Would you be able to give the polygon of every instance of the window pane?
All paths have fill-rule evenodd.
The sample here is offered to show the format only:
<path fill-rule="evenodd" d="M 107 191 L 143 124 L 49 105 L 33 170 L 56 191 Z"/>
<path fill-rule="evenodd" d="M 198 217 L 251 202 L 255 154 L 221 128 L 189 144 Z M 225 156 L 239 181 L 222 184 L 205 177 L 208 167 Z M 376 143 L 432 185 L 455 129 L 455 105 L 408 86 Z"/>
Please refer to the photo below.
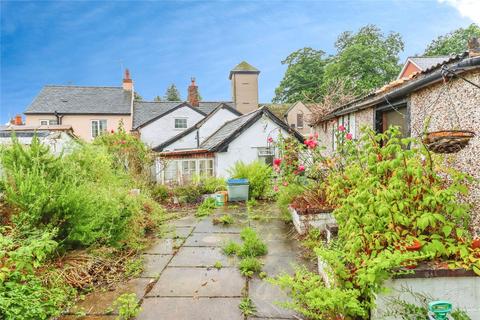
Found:
<path fill-rule="evenodd" d="M 206 173 L 206 168 L 205 164 L 206 160 L 199 160 L 199 174 L 202 175 Z"/>
<path fill-rule="evenodd" d="M 300 113 L 298 114 L 297 115 L 297 127 L 299 128 L 303 128 L 303 115 L 304 114 Z"/>
<path fill-rule="evenodd" d="M 48 120 L 41 120 L 40 123 L 40 125 L 48 125 Z"/>
<path fill-rule="evenodd" d="M 107 120 L 99 120 L 99 133 L 101 134 L 106 132 L 107 130 Z"/>
<path fill-rule="evenodd" d="M 178 162 L 176 161 L 170 161 L 165 169 L 165 182 L 173 182 L 177 180 L 177 174 Z"/>
<path fill-rule="evenodd" d="M 48 123 L 50 125 L 57 125 L 57 120 L 49 120 Z"/>
<path fill-rule="evenodd" d="M 397 108 L 397 110 L 390 110 L 383 113 L 382 118 L 383 127 L 383 131 L 387 130 L 390 126 L 399 126 L 402 134 L 402 138 L 407 136 L 406 115 L 406 108 L 404 107 L 402 108 Z"/>
<path fill-rule="evenodd" d="M 213 176 L 214 172 L 213 171 L 213 160 L 207 160 L 207 175 L 212 176 Z"/>
<path fill-rule="evenodd" d="M 94 138 L 98 136 L 99 129 L 98 126 L 98 121 L 92 121 L 92 137 L 94 137 Z"/>
<path fill-rule="evenodd" d="M 187 128 L 187 119 L 175 119 L 175 128 Z"/>

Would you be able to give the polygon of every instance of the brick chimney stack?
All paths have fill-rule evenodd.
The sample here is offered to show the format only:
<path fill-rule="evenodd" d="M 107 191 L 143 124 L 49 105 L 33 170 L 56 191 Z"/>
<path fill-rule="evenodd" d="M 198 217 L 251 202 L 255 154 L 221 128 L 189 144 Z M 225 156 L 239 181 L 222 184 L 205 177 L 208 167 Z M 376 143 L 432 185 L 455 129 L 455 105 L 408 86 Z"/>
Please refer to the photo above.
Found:
<path fill-rule="evenodd" d="M 123 89 L 127 91 L 132 91 L 133 87 L 133 82 L 130 76 L 130 73 L 128 69 L 129 68 L 125 69 L 123 81 Z"/>
<path fill-rule="evenodd" d="M 195 79 L 196 78 L 192 77 L 190 86 L 188 88 L 188 102 L 189 102 L 191 106 L 197 107 L 199 106 L 198 87 L 195 83 Z"/>
<path fill-rule="evenodd" d="M 15 119 L 14 124 L 17 125 L 23 125 L 23 120 L 21 115 L 17 114 L 15 117 Z"/>
<path fill-rule="evenodd" d="M 480 56 L 480 38 L 476 37 L 474 37 L 468 40 L 468 48 L 469 56 L 472 57 Z"/>

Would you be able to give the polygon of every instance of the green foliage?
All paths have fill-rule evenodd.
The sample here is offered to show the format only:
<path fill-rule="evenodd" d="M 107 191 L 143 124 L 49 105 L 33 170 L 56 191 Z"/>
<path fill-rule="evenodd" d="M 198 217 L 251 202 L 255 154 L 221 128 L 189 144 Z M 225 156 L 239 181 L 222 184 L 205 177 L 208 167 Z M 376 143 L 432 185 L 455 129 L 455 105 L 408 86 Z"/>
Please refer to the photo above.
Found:
<path fill-rule="evenodd" d="M 193 182 L 198 185 L 198 187 L 200 190 L 201 194 L 211 194 L 215 193 L 219 191 L 225 191 L 226 189 L 226 181 L 222 178 L 218 178 L 213 176 L 209 176 L 201 175 L 202 176 L 197 176 L 193 178 Z"/>
<path fill-rule="evenodd" d="M 231 240 L 224 245 L 222 250 L 224 253 L 225 254 L 229 256 L 235 255 L 240 251 L 241 247 L 241 245 Z"/>
<path fill-rule="evenodd" d="M 216 261 L 214 265 L 212 266 L 215 268 L 219 270 L 222 269 L 223 266 L 221 262 L 220 261 Z"/>
<path fill-rule="evenodd" d="M 126 263 L 125 268 L 125 276 L 128 277 L 138 277 L 143 272 L 144 268 L 144 261 L 142 257 L 137 257 L 135 258 L 130 260 Z"/>
<path fill-rule="evenodd" d="M 247 164 L 240 161 L 235 163 L 233 167 L 229 169 L 229 173 L 231 177 L 237 179 L 241 178 L 248 179 L 249 183 L 249 198 L 259 199 L 264 198 L 268 195 L 272 185 L 272 181 L 273 171 L 271 167 L 259 161 L 255 161 Z"/>
<path fill-rule="evenodd" d="M 279 85 L 275 90 L 275 96 L 272 102 L 294 103 L 298 101 L 320 101 L 323 95 L 322 85 L 325 66 L 329 60 L 325 56 L 325 52 L 307 47 L 298 50 L 290 54 L 286 59 L 281 62 L 283 65 L 287 65 L 287 69 L 283 78 Z"/>
<path fill-rule="evenodd" d="M 196 203 L 200 201 L 201 197 L 201 190 L 197 184 L 193 183 L 188 183 L 190 184 L 180 185 L 173 189 L 173 194 L 178 197 L 181 202 L 192 203 Z"/>
<path fill-rule="evenodd" d="M 425 50 L 424 55 L 428 56 L 461 54 L 467 50 L 467 46 L 468 40 L 474 37 L 480 37 L 480 28 L 477 24 L 473 23 L 466 28 L 460 28 L 453 31 L 445 35 L 440 36 L 429 44 Z"/>
<path fill-rule="evenodd" d="M 164 99 L 166 101 L 180 101 L 182 100 L 179 92 L 175 84 L 172 84 L 167 88 Z"/>
<path fill-rule="evenodd" d="M 368 315 L 360 298 L 362 293 L 356 289 L 341 288 L 337 287 L 327 288 L 322 279 L 318 274 L 310 272 L 304 268 L 298 268 L 293 276 L 286 274 L 281 275 L 269 281 L 283 289 L 291 292 L 290 296 L 293 301 L 282 303 L 282 306 L 292 309 L 313 320 L 353 319 L 356 317 L 366 318 Z"/>
<path fill-rule="evenodd" d="M 129 320 L 135 318 L 139 314 L 141 310 L 137 297 L 135 293 L 125 293 L 118 297 L 114 303 L 112 308 L 118 308 L 118 315 L 116 320 Z"/>
<path fill-rule="evenodd" d="M 243 315 L 246 317 L 254 315 L 256 311 L 256 308 L 251 298 L 247 297 L 243 297 L 239 305 L 239 309 L 241 310 Z"/>
<path fill-rule="evenodd" d="M 161 203 L 164 202 L 171 197 L 173 193 L 171 189 L 167 186 L 162 184 L 156 184 L 152 189 L 151 194 L 152 192 L 152 197 L 157 201 Z"/>
<path fill-rule="evenodd" d="M 399 53 L 403 50 L 404 45 L 399 33 L 390 33 L 386 36 L 376 25 L 365 25 L 356 34 L 349 31 L 341 33 L 336 42 L 337 54 L 332 58 L 325 68 L 324 83 L 326 87 L 333 81 L 343 80 L 355 95 L 363 95 L 373 90 L 394 79 L 398 74 L 401 68 L 399 64 Z"/>
<path fill-rule="evenodd" d="M 243 258 L 248 257 L 256 257 L 266 255 L 268 251 L 266 244 L 261 240 L 256 232 L 250 227 L 246 227 L 241 231 L 240 236 L 243 241 L 243 245 L 238 253 L 239 256 Z"/>
<path fill-rule="evenodd" d="M 252 257 L 245 257 L 239 262 L 239 266 L 238 266 L 241 273 L 243 275 L 247 277 L 253 277 L 254 274 L 259 274 L 261 271 L 263 266 L 261 262 L 258 258 Z"/>
<path fill-rule="evenodd" d="M 234 219 L 232 215 L 227 214 L 217 218 L 215 218 L 212 220 L 213 224 L 218 224 L 229 225 L 234 223 Z"/>
<path fill-rule="evenodd" d="M 213 213 L 216 208 L 215 198 L 208 198 L 207 197 L 197 209 L 195 216 L 200 217 L 208 216 L 209 215 Z"/>

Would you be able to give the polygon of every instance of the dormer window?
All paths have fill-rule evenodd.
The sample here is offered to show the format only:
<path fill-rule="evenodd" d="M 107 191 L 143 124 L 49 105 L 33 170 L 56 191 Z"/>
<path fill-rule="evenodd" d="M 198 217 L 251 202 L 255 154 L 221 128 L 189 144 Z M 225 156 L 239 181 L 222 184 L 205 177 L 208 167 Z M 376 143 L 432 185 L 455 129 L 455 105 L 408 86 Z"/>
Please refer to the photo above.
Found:
<path fill-rule="evenodd" d="M 174 128 L 177 129 L 183 129 L 187 128 L 187 119 L 185 118 L 176 118 L 174 124 Z"/>

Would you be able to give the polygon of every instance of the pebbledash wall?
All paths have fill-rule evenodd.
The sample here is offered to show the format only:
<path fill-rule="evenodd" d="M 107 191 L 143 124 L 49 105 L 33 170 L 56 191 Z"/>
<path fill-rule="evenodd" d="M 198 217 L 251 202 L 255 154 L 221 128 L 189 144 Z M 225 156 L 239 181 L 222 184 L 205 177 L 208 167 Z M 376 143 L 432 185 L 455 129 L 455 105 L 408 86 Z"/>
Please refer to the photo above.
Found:
<path fill-rule="evenodd" d="M 454 78 L 445 84 L 441 83 L 433 85 L 412 93 L 410 97 L 412 136 L 421 136 L 425 119 L 430 117 L 430 123 L 428 131 L 435 131 L 449 129 L 454 129 L 469 130 L 474 132 L 475 136 L 465 148 L 457 153 L 446 156 L 446 163 L 450 166 L 463 172 L 467 173 L 478 180 L 471 184 L 469 195 L 466 200 L 473 205 L 472 212 L 472 225 L 476 234 L 480 236 L 480 114 L 480 90 L 462 79 Z M 463 75 L 467 79 L 478 84 L 480 83 L 480 69 Z"/>

